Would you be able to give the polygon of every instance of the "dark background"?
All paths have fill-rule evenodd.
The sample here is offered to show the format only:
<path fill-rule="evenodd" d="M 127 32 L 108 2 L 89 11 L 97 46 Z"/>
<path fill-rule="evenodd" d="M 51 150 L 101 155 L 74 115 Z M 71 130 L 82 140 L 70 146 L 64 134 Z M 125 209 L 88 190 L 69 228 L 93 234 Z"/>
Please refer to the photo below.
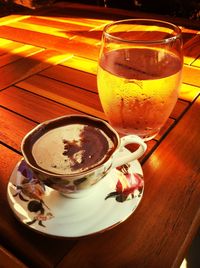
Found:
<path fill-rule="evenodd" d="M 50 1 L 55 2 L 63 1 L 70 2 L 94 5 L 111 7 L 116 8 L 123 8 L 121 9 L 140 11 L 166 15 L 184 18 L 200 22 L 200 0 L 29 0 L 33 5 L 37 6 L 44 5 Z M 13 9 L 17 10 L 23 7 L 18 5 L 14 4 L 15 0 L 0 0 L 0 16 L 4 15 Z M 23 0 L 22 1 L 22 6 L 23 4 Z"/>
<path fill-rule="evenodd" d="M 109 7 L 120 8 L 130 10 L 134 10 L 154 13 L 168 15 L 172 16 L 185 18 L 195 20 L 199 20 L 200 22 L 200 0 L 78 0 L 80 1 L 72 0 L 68 2 L 76 2 L 88 4 L 105 6 Z"/>

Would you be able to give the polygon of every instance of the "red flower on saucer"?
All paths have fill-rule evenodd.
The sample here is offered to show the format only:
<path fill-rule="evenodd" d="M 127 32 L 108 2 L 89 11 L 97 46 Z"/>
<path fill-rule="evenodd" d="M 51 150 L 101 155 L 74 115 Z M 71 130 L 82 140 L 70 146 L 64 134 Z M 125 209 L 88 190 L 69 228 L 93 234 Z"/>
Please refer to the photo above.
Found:
<path fill-rule="evenodd" d="M 111 197 L 115 197 L 116 201 L 121 202 L 134 198 L 134 195 L 137 194 L 137 195 L 141 193 L 143 186 L 143 179 L 142 175 L 138 174 L 139 173 L 134 173 L 130 171 L 130 166 L 131 165 L 127 164 L 117 168 L 117 176 L 118 180 L 116 186 L 116 191 L 108 194 L 105 199 L 107 199 Z"/>

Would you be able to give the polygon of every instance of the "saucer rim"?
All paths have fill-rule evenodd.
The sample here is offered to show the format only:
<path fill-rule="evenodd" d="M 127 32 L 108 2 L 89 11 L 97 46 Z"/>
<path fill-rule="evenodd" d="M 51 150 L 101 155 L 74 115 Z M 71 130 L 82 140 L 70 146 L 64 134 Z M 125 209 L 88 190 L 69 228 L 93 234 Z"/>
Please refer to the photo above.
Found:
<path fill-rule="evenodd" d="M 140 204 L 144 194 L 144 179 L 141 180 L 143 180 L 143 184 L 142 191 L 139 198 L 140 198 L 138 202 L 134 208 L 132 208 L 128 214 L 115 223 L 100 230 L 93 232 L 81 235 L 72 236 L 66 235 L 59 235 L 53 234 L 39 230 L 35 227 L 35 228 L 25 223 L 19 216 L 14 208 L 14 204 L 11 200 L 10 196 L 9 195 L 9 187 L 13 186 L 11 181 L 10 181 L 13 175 L 17 170 L 17 168 L 23 159 L 23 156 L 16 164 L 13 169 L 10 175 L 9 180 L 7 186 L 7 200 L 10 208 L 14 216 L 20 224 L 25 225 L 27 229 L 32 230 L 37 233 L 48 237 L 64 239 L 75 239 L 84 238 L 100 234 L 110 230 L 114 228 L 119 225 L 125 221 L 133 214 Z M 140 169 L 140 175 L 144 176 L 143 175 L 143 170 L 141 165 L 139 161 L 138 160 L 130 161 L 132 162 L 137 162 L 137 164 Z M 57 192 L 57 191 L 47 186 L 44 187 L 46 187 L 53 191 Z M 16 203 L 18 204 L 20 203 L 15 200 Z M 112 171 L 110 170 L 108 174 Z M 135 197 L 133 198 L 137 198 L 139 197 Z M 67 198 L 69 197 L 64 197 Z"/>

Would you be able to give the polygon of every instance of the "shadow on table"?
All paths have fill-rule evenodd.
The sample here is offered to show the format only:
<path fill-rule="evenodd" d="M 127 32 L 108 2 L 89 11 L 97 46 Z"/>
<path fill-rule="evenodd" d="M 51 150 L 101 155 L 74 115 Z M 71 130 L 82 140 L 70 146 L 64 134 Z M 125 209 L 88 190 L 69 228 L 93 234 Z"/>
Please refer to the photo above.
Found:
<path fill-rule="evenodd" d="M 185 259 L 186 259 L 187 263 L 187 268 L 199 268 L 200 266 L 200 229 L 197 233 L 196 237 L 194 239 L 187 255 Z"/>

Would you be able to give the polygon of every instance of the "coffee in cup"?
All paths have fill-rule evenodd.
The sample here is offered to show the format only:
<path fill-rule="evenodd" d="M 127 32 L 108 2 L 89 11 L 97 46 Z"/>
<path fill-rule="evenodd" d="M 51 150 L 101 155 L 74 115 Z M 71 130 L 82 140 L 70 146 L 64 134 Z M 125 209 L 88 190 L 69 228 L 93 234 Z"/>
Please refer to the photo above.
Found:
<path fill-rule="evenodd" d="M 35 162 L 37 166 L 49 172 L 60 174 L 66 174 L 70 175 L 86 171 L 102 163 L 107 159 L 114 149 L 115 145 L 113 141 L 109 138 L 107 134 L 100 129 L 96 127 L 89 124 L 74 123 L 74 124 L 65 125 L 54 129 L 50 130 L 36 140 L 32 147 L 32 155 Z"/>
<path fill-rule="evenodd" d="M 111 168 L 121 165 L 138 158 L 146 151 L 146 145 L 141 138 L 133 135 L 126 136 L 121 139 L 115 130 L 105 121 L 94 117 L 83 115 L 69 115 L 47 121 L 37 126 L 24 137 L 21 147 L 24 158 L 27 164 L 37 178 L 43 181 L 46 185 L 67 195 L 73 197 L 80 197 L 86 194 L 88 190 L 107 174 Z M 131 143 L 136 143 L 141 146 L 134 152 L 126 156 L 120 156 L 120 150 L 126 145 Z"/>

